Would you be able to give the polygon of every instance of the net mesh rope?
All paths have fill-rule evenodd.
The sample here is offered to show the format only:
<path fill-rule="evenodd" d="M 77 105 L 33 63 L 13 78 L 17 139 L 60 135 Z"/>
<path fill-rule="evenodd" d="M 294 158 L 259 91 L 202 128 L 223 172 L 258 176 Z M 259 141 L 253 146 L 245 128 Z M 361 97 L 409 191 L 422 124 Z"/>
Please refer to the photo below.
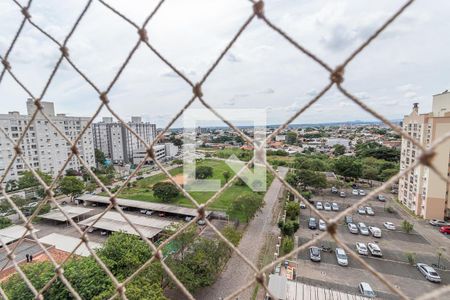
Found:
<path fill-rule="evenodd" d="M 244 290 L 256 283 L 272 296 L 267 285 L 266 273 L 288 258 L 307 248 L 328 235 L 366 269 L 383 283 L 388 289 L 403 299 L 408 298 L 402 291 L 366 262 L 343 242 L 336 229 L 338 221 L 381 192 L 420 165 L 425 165 L 438 174 L 448 185 L 450 180 L 437 171 L 433 163 L 436 148 L 450 138 L 450 133 L 426 147 L 396 125 L 374 110 L 344 87 L 344 72 L 349 63 L 356 57 L 411 5 L 415 0 L 408 0 L 341 64 L 334 68 L 292 38 L 266 16 L 263 1 L 250 1 L 249 16 L 205 73 L 199 82 L 193 82 L 157 50 L 148 40 L 146 27 L 166 0 L 160 0 L 148 15 L 143 24 L 139 25 L 103 0 L 91 0 L 87 1 L 75 22 L 62 42 L 59 41 L 32 20 L 31 8 L 32 0 L 28 1 L 24 7 L 18 1 L 12 0 L 24 16 L 6 52 L 0 56 L 3 67 L 0 74 L 0 85 L 6 76 L 10 76 L 34 102 L 35 109 L 21 135 L 17 140 L 12 139 L 4 129 L 0 129 L 12 146 L 14 153 L 0 179 L 0 188 L 2 194 L 21 219 L 26 229 L 18 243 L 11 246 L 3 244 L 8 260 L 37 299 L 43 299 L 45 291 L 58 279 L 62 282 L 75 299 L 82 299 L 64 275 L 64 265 L 81 245 L 85 245 L 92 256 L 114 284 L 116 291 L 111 299 L 119 297 L 126 300 L 125 286 L 153 262 L 159 261 L 165 272 L 188 299 L 195 299 L 162 259 L 162 249 L 191 225 L 202 219 L 232 251 L 238 255 L 254 272 L 253 278 L 229 294 L 225 299 L 234 299 Z M 257 22 L 272 29 L 298 50 L 300 54 L 306 55 L 329 73 L 329 81 L 323 89 L 266 138 L 266 143 L 272 139 L 325 94 L 334 86 L 346 97 L 391 128 L 403 138 L 411 142 L 421 153 L 418 159 L 377 188 L 333 218 L 327 218 L 307 201 L 303 201 L 313 212 L 326 222 L 327 230 L 283 256 L 278 258 L 269 264 L 259 268 L 242 254 L 205 216 L 205 209 L 229 187 L 247 167 L 254 163 L 254 157 L 205 203 L 201 204 L 182 187 L 156 157 L 153 148 L 174 123 L 193 102 L 198 101 L 231 128 L 248 143 L 253 144 L 253 140 L 220 114 L 206 101 L 202 91 L 202 86 L 222 60 L 225 55 L 251 22 Z M 192 96 L 149 145 L 110 106 L 108 95 L 139 47 L 147 48 L 192 88 Z M 139 171 L 147 159 L 152 159 L 159 168 L 197 209 L 197 216 L 181 227 L 172 235 L 158 246 L 151 242 L 128 217 L 117 204 L 116 197 Z M 98 87 L 76 64 L 70 57 L 67 44 L 94 1 L 96 1 L 112 12 L 120 19 L 136 30 L 136 42 L 105 89 Z M 107 110 L 146 147 L 146 154 L 143 160 L 115 193 L 111 192 L 93 172 L 80 154 L 77 144 L 103 108 Z M 139 235 L 152 251 L 152 257 L 130 276 L 121 282 L 115 277 L 89 244 L 88 232 L 102 216 L 114 208 Z M 44 98 L 49 87 L 63 61 L 67 62 L 98 94 L 99 104 L 93 115 L 77 137 L 72 140 L 60 129 L 44 111 L 41 102 Z M 72 220 L 55 199 L 54 189 L 69 163 L 73 159 L 78 160 L 85 168 L 99 186 L 105 190 L 109 197 L 110 203 L 94 222 L 86 228 L 82 229 Z M 39 94 L 33 94 L 14 72 L 13 66 L 9 63 L 8 58 L 27 23 L 47 37 L 61 52 L 43 89 Z M 38 115 L 46 120 L 71 147 L 71 151 L 57 175 L 50 184 L 46 183 L 33 168 L 24 156 L 21 145 L 25 135 Z M 32 222 L 46 203 L 52 203 L 66 218 L 79 234 L 80 242 L 62 263 L 58 263 L 38 239 Z M 44 189 L 46 195 L 32 215 L 27 218 L 17 206 L 2 186 L 16 159 L 21 159 Z M 16 260 L 14 252 L 28 233 L 47 256 L 54 267 L 55 274 L 40 290 L 36 289 L 27 277 Z M 282 184 L 285 188 L 301 200 L 305 200 L 302 195 L 283 178 L 265 160 L 264 165 Z M 438 298 L 450 291 L 450 284 L 419 296 L 419 300 Z M 9 299 L 4 291 L 0 286 L 0 294 L 5 299 Z"/>

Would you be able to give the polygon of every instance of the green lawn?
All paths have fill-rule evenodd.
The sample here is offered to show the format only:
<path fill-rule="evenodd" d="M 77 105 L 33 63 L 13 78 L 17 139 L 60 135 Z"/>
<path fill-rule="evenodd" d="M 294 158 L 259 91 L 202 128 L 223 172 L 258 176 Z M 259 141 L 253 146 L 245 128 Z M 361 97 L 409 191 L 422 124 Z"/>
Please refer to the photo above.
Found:
<path fill-rule="evenodd" d="M 118 196 L 121 198 L 125 198 L 129 199 L 153 202 L 163 202 L 154 196 L 152 190 L 152 186 L 156 183 L 168 178 L 163 174 L 159 174 L 137 181 L 136 187 L 125 188 L 123 192 Z M 208 206 L 209 209 L 220 210 L 226 210 L 230 204 L 232 200 L 243 194 L 250 193 L 256 194 L 262 198 L 265 194 L 253 192 L 248 186 L 239 186 L 234 184 L 222 193 L 218 199 Z M 205 165 L 213 167 L 213 175 L 210 179 L 220 179 L 223 186 L 225 182 L 223 176 L 224 171 L 228 171 L 232 174 L 234 174 L 232 170 L 226 165 L 224 161 L 214 160 L 205 160 L 197 162 L 197 166 Z M 205 203 L 216 192 L 190 192 L 191 196 L 200 203 Z M 191 201 L 181 195 L 170 203 L 188 207 L 194 207 Z M 174 176 L 183 172 L 182 166 L 171 170 L 170 174 Z M 273 178 L 272 174 L 268 174 L 268 187 Z"/>

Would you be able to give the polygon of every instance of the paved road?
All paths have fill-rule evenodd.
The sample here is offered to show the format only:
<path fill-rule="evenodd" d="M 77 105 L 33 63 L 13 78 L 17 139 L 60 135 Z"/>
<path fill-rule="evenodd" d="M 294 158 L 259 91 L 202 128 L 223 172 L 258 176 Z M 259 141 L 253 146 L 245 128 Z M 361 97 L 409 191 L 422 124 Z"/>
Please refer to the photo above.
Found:
<path fill-rule="evenodd" d="M 281 182 L 275 178 L 265 195 L 264 200 L 265 204 L 261 211 L 248 225 L 238 248 L 250 261 L 256 265 L 261 248 L 264 244 L 266 235 L 268 232 L 277 230 L 276 224 L 272 224 L 272 215 L 273 209 L 278 201 L 278 196 L 281 190 L 282 186 Z M 217 280 L 212 286 L 202 289 L 195 295 L 196 299 L 213 300 L 225 297 L 252 279 L 254 273 L 236 253 L 233 253 L 224 270 Z M 239 294 L 239 299 L 250 299 L 253 291 L 252 287 Z M 284 177 L 289 169 L 280 167 L 280 176 Z"/>

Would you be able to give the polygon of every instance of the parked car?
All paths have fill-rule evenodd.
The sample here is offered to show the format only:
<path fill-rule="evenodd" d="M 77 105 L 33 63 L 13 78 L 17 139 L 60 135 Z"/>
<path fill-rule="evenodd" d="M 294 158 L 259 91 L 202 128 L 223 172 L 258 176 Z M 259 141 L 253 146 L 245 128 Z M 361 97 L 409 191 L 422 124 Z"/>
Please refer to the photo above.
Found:
<path fill-rule="evenodd" d="M 321 231 L 325 231 L 326 229 L 326 224 L 321 218 L 319 221 L 319 230 Z"/>
<path fill-rule="evenodd" d="M 152 215 L 154 212 L 155 211 L 147 210 L 146 213 L 146 215 Z"/>
<path fill-rule="evenodd" d="M 345 222 L 346 224 L 353 223 L 353 219 L 351 215 L 346 215 L 345 218 Z"/>
<path fill-rule="evenodd" d="M 380 228 L 373 226 L 369 226 L 369 231 L 371 232 L 372 236 L 377 238 L 381 238 L 381 232 Z"/>
<path fill-rule="evenodd" d="M 321 202 L 320 201 L 316 203 L 316 209 L 321 210 L 323 210 L 323 206 Z"/>
<path fill-rule="evenodd" d="M 361 196 L 365 196 L 366 194 L 364 190 L 362 189 L 359 190 L 359 195 Z"/>
<path fill-rule="evenodd" d="M 205 220 L 203 219 L 199 219 L 197 222 L 197 224 L 202 226 L 206 224 Z"/>
<path fill-rule="evenodd" d="M 332 209 L 330 203 L 326 202 L 324 204 L 324 210 L 327 211 L 331 211 Z"/>
<path fill-rule="evenodd" d="M 385 196 L 380 194 L 377 196 L 377 200 L 383 202 L 387 201 L 386 200 Z"/>
<path fill-rule="evenodd" d="M 358 254 L 363 255 L 368 255 L 368 250 L 366 244 L 361 242 L 357 242 L 356 245 L 356 249 L 358 253 Z"/>
<path fill-rule="evenodd" d="M 320 252 L 321 252 L 320 248 L 316 247 L 310 247 L 309 250 L 310 257 L 311 261 L 318 262 L 322 261 L 321 260 L 321 256 Z"/>
<path fill-rule="evenodd" d="M 141 209 L 140 212 L 142 214 L 146 214 L 147 210 L 143 209 Z"/>
<path fill-rule="evenodd" d="M 191 221 L 193 217 L 189 216 L 187 216 L 183 219 L 187 222 L 190 222 Z"/>
<path fill-rule="evenodd" d="M 429 222 L 430 225 L 435 226 L 446 226 L 450 224 L 442 220 L 435 219 L 431 219 Z"/>
<path fill-rule="evenodd" d="M 370 252 L 372 256 L 382 257 L 382 253 L 380 248 L 377 244 L 373 243 L 368 243 L 368 245 L 367 245 Z"/>
<path fill-rule="evenodd" d="M 369 231 L 367 227 L 364 223 L 360 222 L 359 222 L 357 226 L 358 226 L 359 232 L 363 235 L 369 235 Z"/>
<path fill-rule="evenodd" d="M 372 208 L 371 207 L 367 207 L 365 208 L 367 215 L 373 216 L 374 214 L 375 216 L 375 214 Z"/>
<path fill-rule="evenodd" d="M 339 193 L 339 195 L 341 198 L 345 198 L 346 197 L 346 193 L 342 191 Z"/>
<path fill-rule="evenodd" d="M 348 223 L 348 228 L 350 232 L 350 233 L 357 234 L 359 233 L 357 226 L 353 223 Z"/>
<path fill-rule="evenodd" d="M 352 191 L 352 195 L 356 195 L 355 196 L 359 195 L 358 190 L 354 189 Z"/>
<path fill-rule="evenodd" d="M 311 217 L 310 219 L 309 217 L 308 228 L 313 230 L 317 229 L 317 222 L 315 218 Z"/>
<path fill-rule="evenodd" d="M 137 175 L 136 180 L 141 180 L 145 178 L 142 176 L 138 176 Z"/>
<path fill-rule="evenodd" d="M 370 285 L 366 282 L 361 282 L 359 285 L 359 289 L 361 294 L 365 297 L 371 298 L 375 298 L 376 296 L 375 292 L 373 290 Z"/>
<path fill-rule="evenodd" d="M 331 189 L 331 192 L 334 193 L 338 193 L 338 189 L 337 188 L 333 186 Z"/>
<path fill-rule="evenodd" d="M 281 271 L 281 265 L 279 264 L 275 267 L 274 274 L 280 275 Z"/>
<path fill-rule="evenodd" d="M 337 203 L 334 202 L 330 205 L 332 206 L 332 210 L 335 211 L 339 211 L 339 207 Z"/>
<path fill-rule="evenodd" d="M 450 234 L 450 226 L 443 226 L 439 228 L 439 231 L 444 234 L 446 234 L 444 235 Z"/>
<path fill-rule="evenodd" d="M 394 230 L 396 229 L 395 225 L 391 222 L 384 222 L 384 224 L 383 224 L 386 229 L 390 230 Z"/>
<path fill-rule="evenodd" d="M 165 217 L 165 213 L 163 212 L 161 212 L 157 215 L 160 217 Z M 148 214 L 148 213 L 147 212 L 147 214 Z"/>
<path fill-rule="evenodd" d="M 436 282 L 437 283 L 441 282 L 441 278 L 437 272 L 431 267 L 426 264 L 422 263 L 417 263 L 417 267 L 419 271 L 423 274 L 426 279 L 432 282 Z"/>
<path fill-rule="evenodd" d="M 342 266 L 347 266 L 348 264 L 348 258 L 344 250 L 345 249 L 340 248 L 336 248 L 335 250 L 337 261 L 338 264 Z"/>
<path fill-rule="evenodd" d="M 106 236 L 107 235 L 107 231 L 101 231 L 101 236 Z"/>
<path fill-rule="evenodd" d="M 358 189 L 358 185 L 354 183 L 352 185 L 352 189 Z"/>
<path fill-rule="evenodd" d="M 359 207 L 358 210 L 358 214 L 365 215 L 366 213 L 366 211 L 364 207 Z"/>
<path fill-rule="evenodd" d="M 302 202 L 301 201 L 299 207 L 300 205 L 300 209 L 306 209 L 307 208 L 305 204 Z"/>

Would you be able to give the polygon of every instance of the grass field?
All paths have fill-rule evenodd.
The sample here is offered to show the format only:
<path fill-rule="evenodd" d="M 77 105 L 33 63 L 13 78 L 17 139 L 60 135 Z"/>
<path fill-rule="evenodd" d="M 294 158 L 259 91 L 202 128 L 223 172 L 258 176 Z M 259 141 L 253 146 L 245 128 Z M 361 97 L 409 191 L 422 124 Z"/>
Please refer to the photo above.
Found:
<path fill-rule="evenodd" d="M 142 179 L 138 181 L 135 187 L 125 188 L 119 196 L 121 198 L 153 202 L 163 202 L 154 196 L 152 191 L 152 187 L 155 183 L 168 179 L 164 174 L 159 174 Z M 255 194 L 259 197 L 263 197 L 265 193 L 258 193 L 254 192 L 247 186 L 241 186 L 234 184 L 225 191 L 208 207 L 209 209 L 226 211 L 231 202 L 231 201 L 241 195 L 248 194 Z M 223 186 L 225 182 L 223 175 L 224 171 L 229 171 L 231 175 L 235 173 L 226 165 L 224 161 L 218 160 L 207 160 L 209 159 L 197 162 L 197 166 L 207 165 L 213 168 L 213 175 L 210 179 L 220 179 Z M 210 197 L 214 195 L 214 192 L 191 192 L 192 197 L 200 203 L 205 203 Z M 170 203 L 188 207 L 194 207 L 191 201 L 181 195 Z M 170 174 L 175 176 L 184 172 L 181 166 L 170 171 Z M 273 178 L 273 175 L 268 175 L 268 179 L 269 185 Z"/>

